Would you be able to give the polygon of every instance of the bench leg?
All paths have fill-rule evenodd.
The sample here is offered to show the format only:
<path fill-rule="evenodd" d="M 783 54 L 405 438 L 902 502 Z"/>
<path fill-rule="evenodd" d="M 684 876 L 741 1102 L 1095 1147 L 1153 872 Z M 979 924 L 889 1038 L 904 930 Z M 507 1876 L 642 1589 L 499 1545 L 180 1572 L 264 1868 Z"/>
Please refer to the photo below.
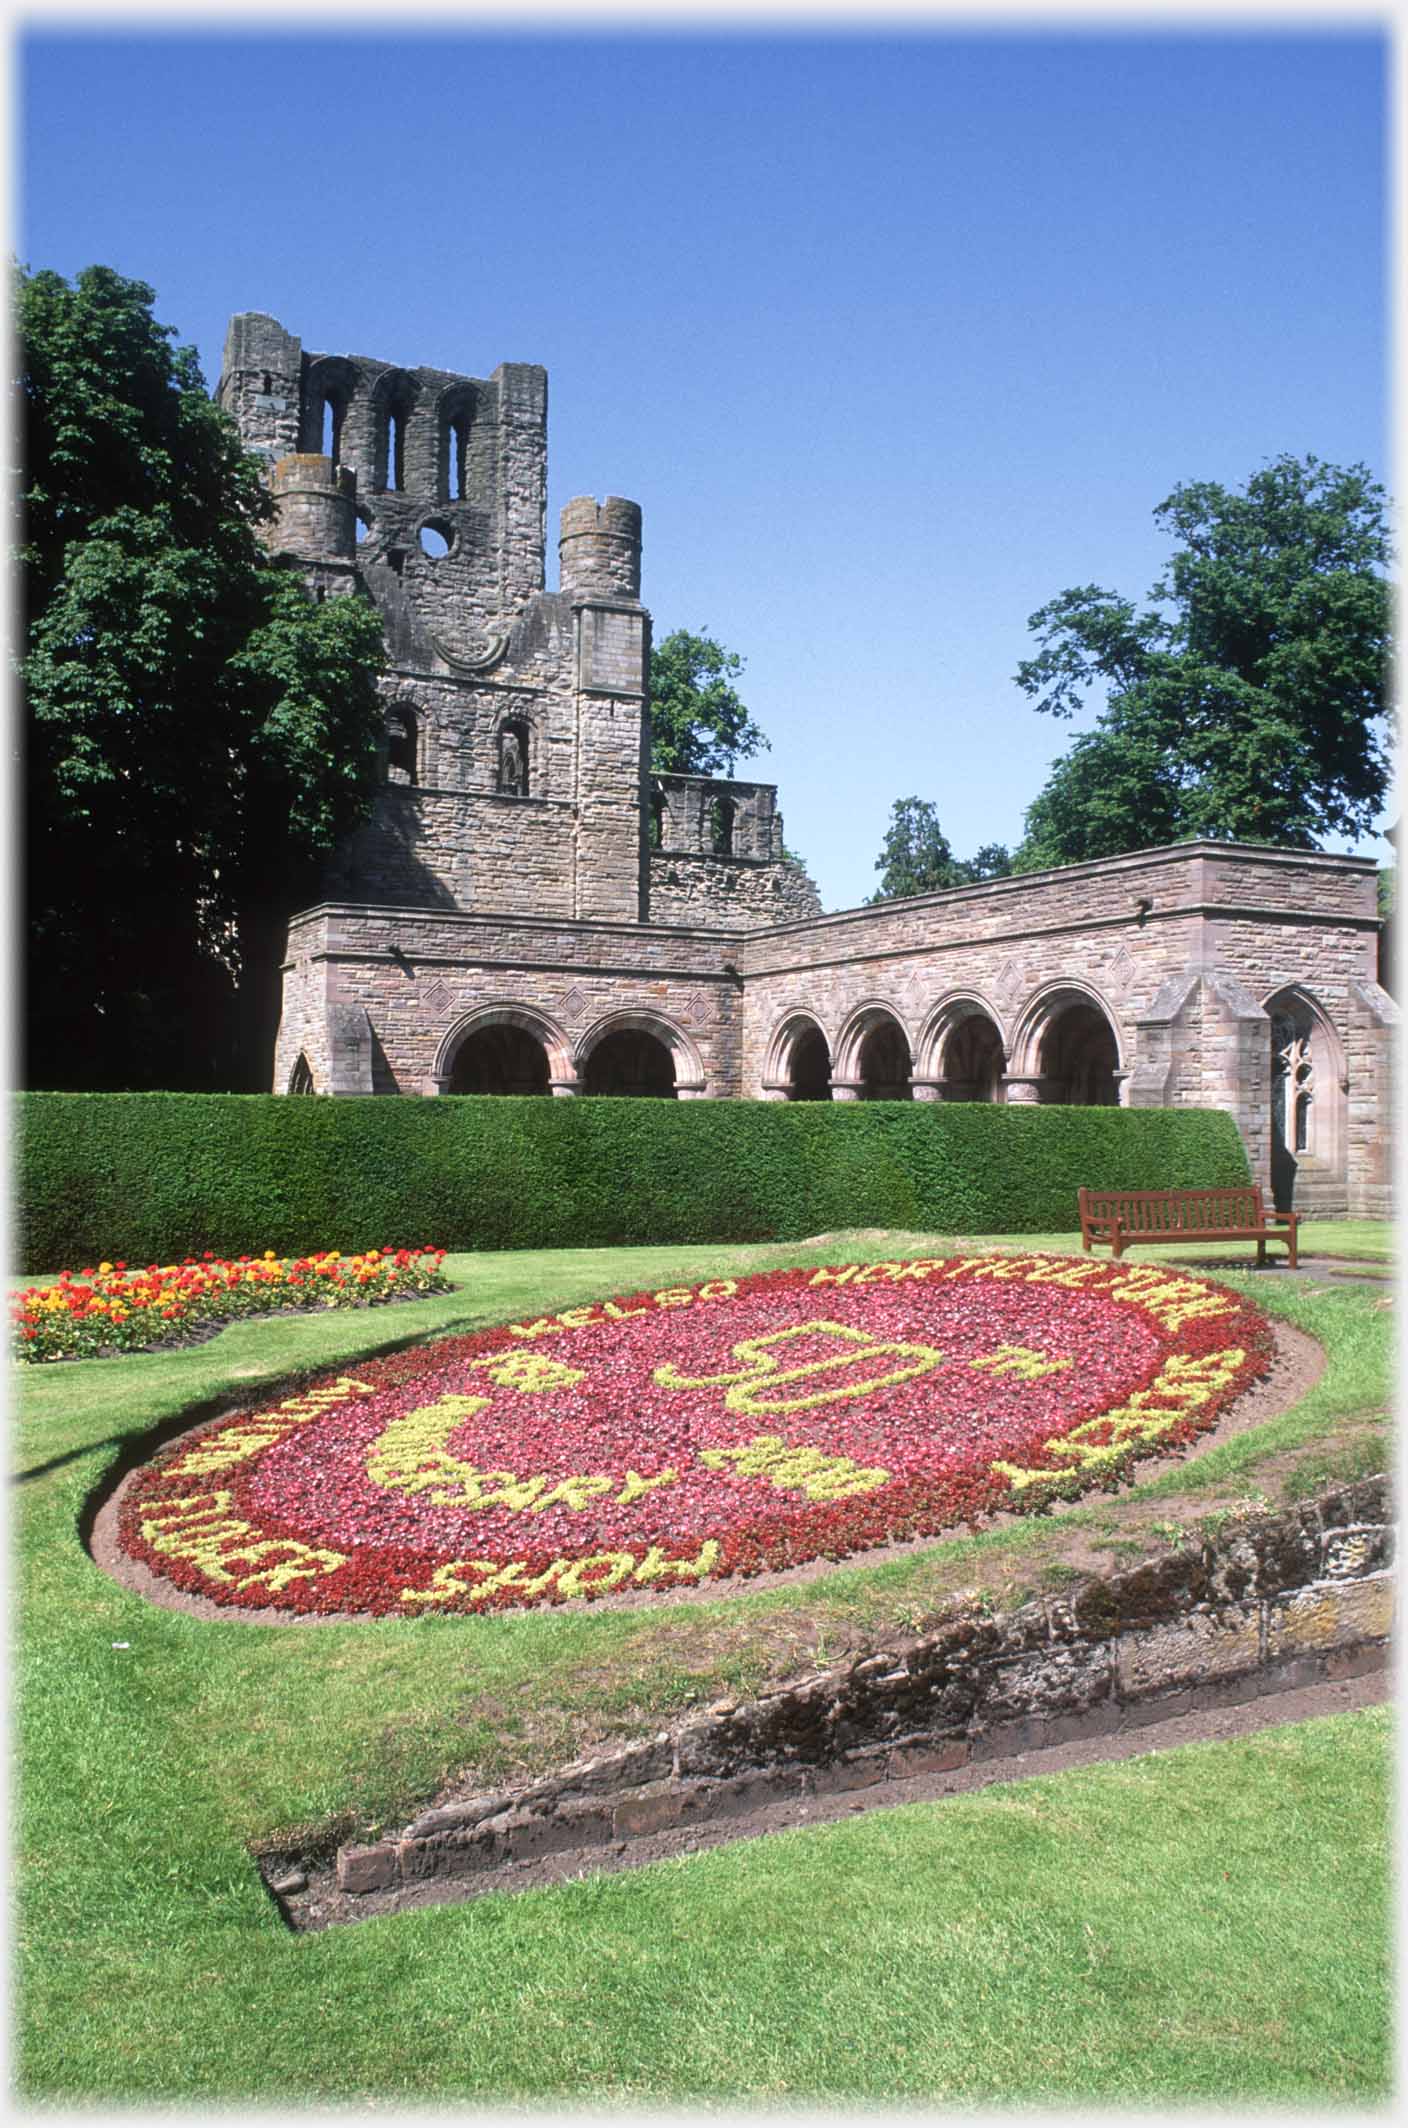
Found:
<path fill-rule="evenodd" d="M 1266 1242 L 1264 1237 L 1257 1237 L 1257 1263 L 1259 1268 L 1264 1267 L 1267 1261 L 1266 1250 Z"/>

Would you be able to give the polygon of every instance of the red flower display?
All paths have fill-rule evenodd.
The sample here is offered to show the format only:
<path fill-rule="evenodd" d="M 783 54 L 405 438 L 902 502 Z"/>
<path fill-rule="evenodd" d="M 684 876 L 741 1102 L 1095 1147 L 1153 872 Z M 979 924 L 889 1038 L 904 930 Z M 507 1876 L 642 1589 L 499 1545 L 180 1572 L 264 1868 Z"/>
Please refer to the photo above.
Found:
<path fill-rule="evenodd" d="M 1261 1312 L 1225 1288 L 1160 1269 L 1062 1257 L 985 1255 L 778 1272 L 633 1295 L 392 1355 L 185 1438 L 128 1484 L 119 1520 L 122 1549 L 176 1586 L 230 1606 L 322 1614 L 474 1612 L 624 1592 L 656 1592 L 849 1554 L 1120 1481 L 1138 1455 L 1185 1447 L 1266 1367 L 1271 1337 Z"/>

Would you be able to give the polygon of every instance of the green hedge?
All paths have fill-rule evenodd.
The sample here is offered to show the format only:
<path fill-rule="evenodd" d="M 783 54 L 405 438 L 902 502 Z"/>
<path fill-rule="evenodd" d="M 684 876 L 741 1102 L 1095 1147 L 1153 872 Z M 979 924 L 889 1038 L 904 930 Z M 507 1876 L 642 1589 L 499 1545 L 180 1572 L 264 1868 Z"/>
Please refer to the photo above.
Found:
<path fill-rule="evenodd" d="M 166 1262 L 209 1249 L 223 1255 L 434 1243 L 455 1250 L 801 1238 L 845 1227 L 894 1226 L 948 1233 L 1071 1230 L 1079 1185 L 1134 1188 L 1246 1183 L 1247 1158 L 1231 1116 L 1215 1112 L 902 1103 L 852 1104 L 461 1097 L 429 1099 L 38 1093 L 18 1096 L 15 1247 L 23 1271 L 78 1270 L 101 1259 Z"/>

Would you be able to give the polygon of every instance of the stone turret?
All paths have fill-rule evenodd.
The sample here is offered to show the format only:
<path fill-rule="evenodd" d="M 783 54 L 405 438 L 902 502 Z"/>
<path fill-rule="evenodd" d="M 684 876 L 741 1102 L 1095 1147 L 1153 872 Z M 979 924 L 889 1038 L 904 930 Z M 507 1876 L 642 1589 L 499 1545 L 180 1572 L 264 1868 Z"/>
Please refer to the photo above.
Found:
<path fill-rule="evenodd" d="M 272 464 L 299 447 L 302 356 L 301 341 L 267 313 L 249 312 L 233 316 L 228 328 L 216 398 L 221 407 L 237 421 L 246 450 Z"/>
<path fill-rule="evenodd" d="M 281 458 L 271 469 L 270 486 L 277 513 L 270 543 L 278 550 L 311 562 L 335 559 L 350 561 L 355 557 L 357 474 L 353 467 L 339 465 L 326 456 L 297 452 Z"/>
<path fill-rule="evenodd" d="M 639 602 L 641 576 L 641 509 L 637 503 L 610 495 L 599 505 L 591 496 L 571 499 L 561 511 L 560 550 L 560 591 L 575 600 Z"/>

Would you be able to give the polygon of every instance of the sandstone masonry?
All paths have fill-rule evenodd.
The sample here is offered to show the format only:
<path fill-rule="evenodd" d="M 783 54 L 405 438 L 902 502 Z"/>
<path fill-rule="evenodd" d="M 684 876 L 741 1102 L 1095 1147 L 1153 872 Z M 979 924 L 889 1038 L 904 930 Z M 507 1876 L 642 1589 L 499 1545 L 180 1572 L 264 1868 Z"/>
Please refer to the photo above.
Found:
<path fill-rule="evenodd" d="M 328 865 L 322 901 L 290 922 L 274 1090 L 328 1093 L 625 1093 L 687 1098 L 1004 1100 L 1226 1107 L 1238 1118 L 1255 1174 L 1283 1205 L 1372 1215 L 1389 1209 L 1389 1048 L 1397 1011 L 1377 980 L 1376 870 L 1369 860 L 1200 842 L 823 916 L 806 872 L 786 859 L 773 785 L 649 772 L 649 616 L 640 599 L 641 514 L 630 500 L 577 498 L 561 512 L 559 590 L 545 590 L 547 376 L 535 365 L 501 364 L 488 379 L 308 351 L 273 318 L 249 312 L 231 320 L 218 396 L 269 469 L 277 548 L 298 558 L 316 595 L 371 598 L 386 630 L 385 778 L 372 819 Z"/>
<path fill-rule="evenodd" d="M 341 1848 L 335 1864 L 338 1889 L 355 1895 L 447 1877 L 487 1886 L 514 1861 L 632 1841 L 672 1827 L 723 1821 L 785 1797 L 871 1788 L 1079 1738 L 1143 1727 L 1167 1716 L 1364 1672 L 1386 1662 L 1394 1611 L 1394 1530 L 1387 1481 L 1378 1476 L 1278 1512 L 1241 1514 L 1162 1558 L 997 1616 L 961 1603 L 923 1632 L 834 1669 L 776 1684 L 749 1701 L 722 1701 L 647 1737 L 532 1780 L 445 1798 L 392 1838 Z"/>

